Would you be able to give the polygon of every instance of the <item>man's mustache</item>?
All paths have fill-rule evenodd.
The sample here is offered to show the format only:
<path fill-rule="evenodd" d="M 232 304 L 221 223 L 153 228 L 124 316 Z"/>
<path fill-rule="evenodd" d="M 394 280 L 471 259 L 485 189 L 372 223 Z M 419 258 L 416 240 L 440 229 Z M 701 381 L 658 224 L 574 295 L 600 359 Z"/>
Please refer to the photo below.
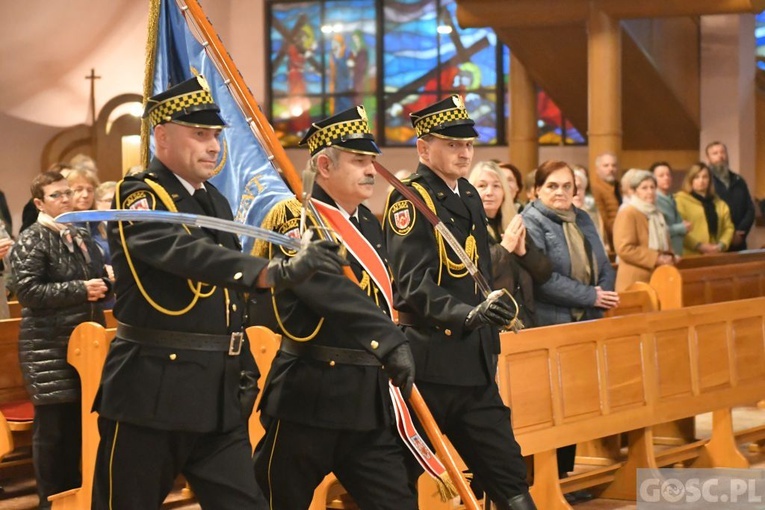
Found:
<path fill-rule="evenodd" d="M 374 185 L 375 181 L 375 178 L 372 176 L 371 176 L 363 178 L 359 183 L 361 185 Z"/>

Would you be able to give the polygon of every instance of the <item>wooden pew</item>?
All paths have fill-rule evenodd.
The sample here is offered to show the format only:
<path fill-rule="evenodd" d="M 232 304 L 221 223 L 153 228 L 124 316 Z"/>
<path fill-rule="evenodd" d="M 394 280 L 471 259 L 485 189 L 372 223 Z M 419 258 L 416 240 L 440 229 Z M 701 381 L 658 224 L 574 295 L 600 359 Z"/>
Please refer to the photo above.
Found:
<path fill-rule="evenodd" d="M 684 259 L 676 267 L 664 266 L 657 268 L 651 278 L 650 285 L 656 289 L 662 310 L 675 309 L 689 306 L 765 296 L 765 250 L 752 250 L 747 252 L 722 254 Z M 660 443 L 679 444 L 693 439 L 695 432 L 692 420 L 682 420 L 676 423 L 667 424 L 658 429 Z M 750 442 L 761 443 L 765 440 L 765 426 L 752 428 L 737 433 L 738 443 Z M 729 409 L 716 412 L 729 416 L 715 416 L 713 420 L 731 420 Z"/>
<path fill-rule="evenodd" d="M 663 466 L 694 459 L 696 467 L 728 466 L 744 467 L 748 464 L 735 447 L 730 420 L 715 420 L 712 439 L 656 452 L 652 440 L 652 426 L 718 409 L 726 409 L 755 401 L 765 394 L 765 350 L 763 346 L 763 329 L 765 325 L 765 298 L 701 306 L 527 330 L 517 335 L 503 333 L 498 375 L 501 394 L 513 411 L 514 430 L 525 455 L 534 455 L 534 481 L 532 493 L 538 507 L 548 509 L 570 508 L 562 497 L 562 493 L 606 483 L 602 496 L 635 500 L 636 468 Z M 558 480 L 555 448 L 568 444 L 616 434 L 628 431 L 629 444 L 627 461 Z"/>
<path fill-rule="evenodd" d="M 629 286 L 627 290 L 619 293 L 619 307 L 606 311 L 605 316 L 612 317 L 657 311 L 660 309 L 659 298 L 656 290 L 647 283 L 643 282 L 635 282 Z"/>
<path fill-rule="evenodd" d="M 21 306 L 19 302 L 17 301 L 9 301 L 8 303 L 10 314 L 10 318 L 20 318 L 21 316 Z"/>
<path fill-rule="evenodd" d="M 31 435 L 33 412 L 24 384 L 20 368 L 18 353 L 18 342 L 20 322 L 19 318 L 0 320 L 0 460 L 15 449 L 19 447 L 31 444 Z M 24 458 L 21 462 L 29 462 L 30 458 Z"/>
<path fill-rule="evenodd" d="M 49 497 L 53 510 L 85 510 L 91 507 L 93 479 L 99 436 L 96 413 L 90 412 L 99 385 L 102 371 L 110 343 L 115 333 L 115 329 L 106 329 L 97 323 L 87 322 L 77 326 L 70 337 L 68 349 L 67 361 L 76 368 L 80 376 L 82 392 L 82 486 Z"/>
<path fill-rule="evenodd" d="M 661 266 L 654 271 L 649 284 L 657 291 L 662 309 L 666 309 L 765 296 L 765 261 L 734 262 L 727 265 L 696 266 L 688 268 L 668 266 Z"/>

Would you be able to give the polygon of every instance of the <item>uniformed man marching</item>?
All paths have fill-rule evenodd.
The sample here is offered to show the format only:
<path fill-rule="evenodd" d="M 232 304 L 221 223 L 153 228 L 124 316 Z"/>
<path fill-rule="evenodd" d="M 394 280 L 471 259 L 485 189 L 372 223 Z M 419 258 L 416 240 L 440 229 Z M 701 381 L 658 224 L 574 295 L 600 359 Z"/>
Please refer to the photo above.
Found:
<path fill-rule="evenodd" d="M 417 509 L 416 494 L 408 488 L 403 449 L 394 432 L 388 377 L 408 395 L 414 378 L 414 365 L 406 338 L 391 320 L 392 292 L 381 227 L 371 211 L 360 202 L 372 196 L 376 172 L 372 162 L 380 152 L 373 139 L 363 107 L 356 107 L 312 125 L 301 144 L 307 144 L 312 154 L 306 172 L 317 173 L 313 194 L 316 209 L 331 230 L 339 235 L 347 249 L 353 278 L 321 271 L 287 292 L 259 297 L 258 319 L 270 311 L 272 319 L 265 324 L 282 334 L 281 346 L 270 371 L 262 399 L 261 414 L 266 433 L 255 453 L 255 474 L 273 510 L 308 509 L 316 486 L 332 471 L 361 509 L 396 510 Z M 280 203 L 264 222 L 278 232 L 299 236 L 301 204 L 295 199 Z M 262 246 L 263 254 L 287 261 L 295 254 L 279 247 Z M 316 218 L 309 215 L 309 223 L 316 224 Z"/>
<path fill-rule="evenodd" d="M 395 304 L 415 359 L 418 387 L 442 431 L 447 435 L 474 475 L 475 479 L 500 509 L 526 510 L 536 508 L 528 492 L 525 464 L 511 428 L 510 411 L 501 400 L 495 380 L 496 357 L 499 352 L 498 328 L 508 325 L 513 317 L 509 305 L 501 300 L 484 300 L 464 265 L 446 245 L 444 240 L 406 198 L 394 190 L 388 200 L 384 225 L 397 292 Z M 415 174 L 405 181 L 456 237 L 486 279 L 491 282 L 491 268 L 486 216 L 478 193 L 466 179 L 473 156 L 473 143 L 477 133 L 460 97 L 454 95 L 410 115 L 416 132 L 419 163 Z"/>
<path fill-rule="evenodd" d="M 117 299 L 113 314 L 120 321 L 105 363 L 100 387 L 94 407 L 99 413 L 100 441 L 94 483 L 93 508 L 100 510 L 136 510 L 159 509 L 178 475 L 183 472 L 203 508 L 234 510 L 262 508 L 265 503 L 254 479 L 246 423 L 254 403 L 258 372 L 243 333 L 243 301 L 239 293 L 270 287 L 286 288 L 306 279 L 316 270 L 339 273 L 344 262 L 334 250 L 338 247 L 328 242 L 309 244 L 290 260 L 271 261 L 242 254 L 236 235 L 154 222 L 110 223 L 109 239 L 115 273 Z M 206 180 L 214 174 L 220 150 L 219 136 L 224 123 L 202 76 L 184 82 L 148 100 L 146 111 L 154 130 L 156 156 L 146 171 L 120 182 L 115 197 L 116 208 L 170 210 L 232 219 L 232 212 L 226 199 Z"/>

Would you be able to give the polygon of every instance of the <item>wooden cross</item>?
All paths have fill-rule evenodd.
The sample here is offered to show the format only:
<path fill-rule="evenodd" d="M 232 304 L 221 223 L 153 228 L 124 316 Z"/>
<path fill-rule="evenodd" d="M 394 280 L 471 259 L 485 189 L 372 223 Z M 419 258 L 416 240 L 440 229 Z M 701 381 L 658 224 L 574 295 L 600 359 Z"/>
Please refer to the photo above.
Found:
<path fill-rule="evenodd" d="M 101 79 L 101 76 L 96 76 L 94 68 L 92 68 L 90 73 L 91 74 L 85 77 L 86 80 L 90 80 L 90 103 L 91 121 L 91 125 L 95 125 L 96 118 L 95 95 L 95 80 Z"/>

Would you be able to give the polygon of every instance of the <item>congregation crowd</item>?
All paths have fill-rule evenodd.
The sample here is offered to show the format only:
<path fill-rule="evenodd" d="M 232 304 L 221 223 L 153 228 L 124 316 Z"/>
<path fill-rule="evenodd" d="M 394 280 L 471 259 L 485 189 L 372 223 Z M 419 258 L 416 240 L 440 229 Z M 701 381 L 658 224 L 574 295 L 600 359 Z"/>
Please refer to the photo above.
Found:
<path fill-rule="evenodd" d="M 665 161 L 621 172 L 616 154 L 599 154 L 592 169 L 552 159 L 526 173 L 509 163 L 473 161 L 476 132 L 459 96 L 448 97 L 410 115 L 417 137 L 417 168 L 401 180 L 413 196 L 392 189 L 380 222 L 364 203 L 373 193 L 377 147 L 362 106 L 314 123 L 301 142 L 312 154 L 305 172 L 316 174 L 311 201 L 283 200 L 267 214 L 263 226 L 292 239 L 304 239 L 299 249 L 258 240 L 252 254 L 242 253 L 239 238 L 227 232 L 151 222 L 57 223 L 53 218 L 66 211 L 100 209 L 158 209 L 233 219 L 229 203 L 209 181 L 218 160 L 223 119 L 203 79 L 193 78 L 149 99 L 146 109 L 157 145 L 153 162 L 119 181 L 99 182 L 95 165 L 86 158 L 58 165 L 35 177 L 17 237 L 4 198 L 0 202 L 6 236 L 0 231 L 5 285 L 23 307 L 18 356 L 34 409 L 33 458 L 41 508 L 50 508 L 47 497 L 80 485 L 80 378 L 65 359 L 69 334 L 83 321 L 105 324 L 104 310 L 113 308 L 118 326 L 95 403 L 101 436 L 94 484 L 93 509 L 158 509 L 179 474 L 184 474 L 204 509 L 307 508 L 316 486 L 332 471 L 362 509 L 417 509 L 417 480 L 424 468 L 396 430 L 396 395 L 408 398 L 415 382 L 435 418 L 473 474 L 472 487 L 504 510 L 536 509 L 528 491 L 526 467 L 495 381 L 500 331 L 597 319 L 619 304 L 619 292 L 649 279 L 654 269 L 690 257 L 745 249 L 756 211 L 745 180 L 730 168 L 725 143 L 715 141 L 705 148 L 706 159 L 681 172 Z M 256 386 L 259 371 L 242 330 L 257 323 L 282 334 L 282 344 L 262 389 Z M 259 392 L 263 393 L 259 410 L 266 433 L 252 454 L 245 426 Z M 574 471 L 575 445 L 558 450 L 559 477 Z M 483 294 L 463 257 L 471 260 L 484 280 L 505 295 Z M 440 220 L 465 253 L 458 255 L 443 231 L 428 223 L 423 207 Z M 190 111 L 182 103 L 189 95 L 200 98 Z M 0 310 L 8 318 L 6 301 Z"/>

